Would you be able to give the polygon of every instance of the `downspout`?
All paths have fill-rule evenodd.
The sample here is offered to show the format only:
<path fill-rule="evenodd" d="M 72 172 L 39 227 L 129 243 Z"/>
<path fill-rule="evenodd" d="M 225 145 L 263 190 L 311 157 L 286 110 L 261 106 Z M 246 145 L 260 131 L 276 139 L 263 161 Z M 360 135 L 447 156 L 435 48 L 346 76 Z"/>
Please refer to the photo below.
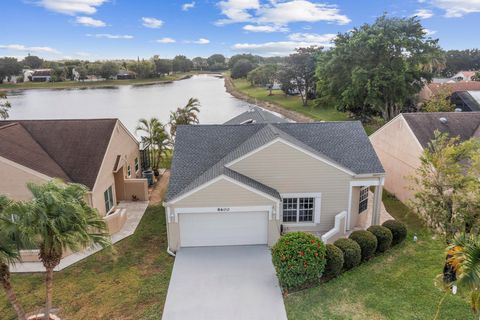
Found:
<path fill-rule="evenodd" d="M 171 251 L 169 247 L 167 247 L 167 250 L 166 250 L 169 255 L 173 257 L 176 257 L 176 254 L 175 253 Z"/>
<path fill-rule="evenodd" d="M 163 207 L 164 205 L 166 218 L 167 236 L 167 248 L 166 250 L 169 255 L 173 257 L 176 257 L 176 254 L 170 250 L 169 245 L 169 223 L 170 219 L 169 214 L 169 210 L 167 210 L 167 206 L 165 202 L 162 202 Z"/>

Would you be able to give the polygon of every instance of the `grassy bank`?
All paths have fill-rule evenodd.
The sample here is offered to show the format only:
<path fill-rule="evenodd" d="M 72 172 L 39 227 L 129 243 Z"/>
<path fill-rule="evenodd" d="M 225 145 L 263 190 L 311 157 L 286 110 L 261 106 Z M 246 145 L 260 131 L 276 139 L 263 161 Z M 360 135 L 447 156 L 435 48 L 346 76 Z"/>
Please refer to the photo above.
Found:
<path fill-rule="evenodd" d="M 433 238 L 422 226 L 418 218 L 413 213 L 409 213 L 406 207 L 391 195 L 385 194 L 383 200 L 387 210 L 396 218 L 408 224 L 410 235 L 404 243 L 325 284 L 287 296 L 285 302 L 289 319 L 388 319 L 433 319 L 437 311 L 437 307 L 444 294 L 434 286 L 434 278 L 443 270 L 445 244 L 443 240 Z M 458 296 L 448 295 L 441 308 L 439 319 L 474 319 L 466 301 Z M 416 244 L 412 240 L 413 231 L 419 234 L 419 240 Z"/>
<path fill-rule="evenodd" d="M 100 252 L 63 271 L 54 274 L 54 307 L 59 307 L 61 319 L 160 319 L 162 314 L 173 263 L 173 258 L 166 253 L 167 242 L 164 209 L 158 206 L 148 208 L 135 234 L 114 246 L 116 253 Z M 42 308 L 44 296 L 44 274 L 14 274 L 12 278 L 19 299 L 24 306 L 27 312 L 38 311 Z M 15 319 L 11 306 L 7 302 L 2 290 L 0 294 L 0 319 Z"/>

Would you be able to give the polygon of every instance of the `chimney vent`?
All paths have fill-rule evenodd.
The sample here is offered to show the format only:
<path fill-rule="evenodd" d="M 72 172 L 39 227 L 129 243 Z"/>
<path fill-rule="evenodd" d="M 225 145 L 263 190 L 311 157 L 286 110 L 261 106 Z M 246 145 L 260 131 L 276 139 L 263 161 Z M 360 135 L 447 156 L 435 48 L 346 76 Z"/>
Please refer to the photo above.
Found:
<path fill-rule="evenodd" d="M 442 117 L 438 120 L 443 124 L 447 124 L 448 120 L 446 119 L 448 118 Z"/>

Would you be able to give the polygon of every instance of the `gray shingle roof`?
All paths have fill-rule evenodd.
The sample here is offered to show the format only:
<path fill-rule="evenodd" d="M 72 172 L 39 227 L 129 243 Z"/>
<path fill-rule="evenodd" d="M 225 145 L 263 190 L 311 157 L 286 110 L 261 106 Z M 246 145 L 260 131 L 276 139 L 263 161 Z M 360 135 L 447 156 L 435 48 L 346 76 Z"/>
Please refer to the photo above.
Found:
<path fill-rule="evenodd" d="M 272 113 L 261 108 L 255 106 L 249 110 L 235 117 L 224 123 L 228 125 L 237 124 L 242 124 L 247 121 L 251 120 L 255 123 L 284 123 L 289 122 L 287 119 L 279 117 Z"/>
<path fill-rule="evenodd" d="M 228 176 L 275 197 L 279 198 L 278 192 L 272 188 L 250 178 L 244 176 L 225 167 L 226 164 L 238 158 L 279 137 L 311 152 L 319 155 L 357 174 L 384 173 L 383 168 L 360 122 L 353 121 L 347 122 L 289 123 L 234 125 L 209 125 L 179 126 L 177 130 L 175 150 L 173 158 L 169 188 L 167 194 L 166 201 L 169 201 L 223 174 Z"/>
<path fill-rule="evenodd" d="M 450 136 L 454 137 L 459 136 L 462 142 L 463 141 L 467 140 L 473 136 L 480 125 L 480 112 L 437 112 L 433 113 L 406 113 L 402 114 L 411 129 L 423 148 L 427 147 L 429 142 L 433 139 L 435 130 L 448 133 Z M 440 118 L 446 118 L 446 123 L 441 123 Z"/>

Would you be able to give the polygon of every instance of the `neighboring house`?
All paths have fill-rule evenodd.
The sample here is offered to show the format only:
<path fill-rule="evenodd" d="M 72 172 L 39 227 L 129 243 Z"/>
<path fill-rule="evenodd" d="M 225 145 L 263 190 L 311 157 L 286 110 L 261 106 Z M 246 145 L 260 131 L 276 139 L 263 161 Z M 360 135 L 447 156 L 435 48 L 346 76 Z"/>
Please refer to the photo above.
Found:
<path fill-rule="evenodd" d="M 135 195 L 137 200 L 148 200 L 148 189 L 146 179 L 141 179 L 141 169 L 139 143 L 122 124 L 118 119 L 93 119 L 89 120 L 22 120 L 0 121 L 0 193 L 16 200 L 29 200 L 32 196 L 26 185 L 28 182 L 42 183 L 58 178 L 68 182 L 80 183 L 89 188 L 87 203 L 97 209 L 100 215 L 105 217 L 111 234 L 120 230 L 126 219 L 126 213 L 118 210 L 117 205 L 122 201 L 131 201 Z"/>
<path fill-rule="evenodd" d="M 265 123 L 283 123 L 290 122 L 286 119 L 278 116 L 271 112 L 265 110 L 259 107 L 254 106 L 247 111 L 235 117 L 224 123 L 225 125 L 240 124 Z"/>
<path fill-rule="evenodd" d="M 401 202 L 406 203 L 413 198 L 415 191 L 410 188 L 414 186 L 410 177 L 415 177 L 416 169 L 421 165 L 420 158 L 424 149 L 428 147 L 429 142 L 433 139 L 435 130 L 446 132 L 452 137 L 459 136 L 462 141 L 466 140 L 472 137 L 480 137 L 480 112 L 471 112 L 467 113 L 457 112 L 451 112 L 449 113 L 407 113 L 401 114 L 386 124 L 369 137 L 371 142 L 386 172 L 385 185 L 385 189 L 396 196 Z"/>
<path fill-rule="evenodd" d="M 480 111 L 480 91 L 458 91 L 451 94 L 451 102 L 455 105 L 455 109 L 458 109 L 464 112 Z"/>
<path fill-rule="evenodd" d="M 53 71 L 52 69 L 36 69 L 31 76 L 31 81 L 34 82 L 49 82 L 51 79 Z"/>
<path fill-rule="evenodd" d="M 136 76 L 135 72 L 123 70 L 121 72 L 120 70 L 116 76 L 117 81 L 118 80 L 122 80 L 135 79 L 136 77 Z"/>
<path fill-rule="evenodd" d="M 451 77 L 452 80 L 459 81 L 472 81 L 472 78 L 475 76 L 476 72 L 477 71 L 461 71 Z"/>
<path fill-rule="evenodd" d="M 178 127 L 168 192 L 165 201 L 169 249 L 176 252 L 180 247 L 201 246 L 274 244 L 282 232 L 303 231 L 314 233 L 328 243 L 358 226 L 359 221 L 370 214 L 374 223 L 379 221 L 384 170 L 360 122 L 345 122 L 291 123 L 259 123 L 239 125 L 191 125 Z M 375 187 L 374 201 L 368 199 L 370 185 Z"/>
<path fill-rule="evenodd" d="M 419 102 L 423 102 L 429 99 L 434 95 L 438 93 L 446 91 L 447 92 L 453 93 L 461 91 L 480 91 L 480 81 L 472 81 L 470 82 L 443 83 L 430 83 L 425 85 L 422 89 L 419 94 Z"/>

